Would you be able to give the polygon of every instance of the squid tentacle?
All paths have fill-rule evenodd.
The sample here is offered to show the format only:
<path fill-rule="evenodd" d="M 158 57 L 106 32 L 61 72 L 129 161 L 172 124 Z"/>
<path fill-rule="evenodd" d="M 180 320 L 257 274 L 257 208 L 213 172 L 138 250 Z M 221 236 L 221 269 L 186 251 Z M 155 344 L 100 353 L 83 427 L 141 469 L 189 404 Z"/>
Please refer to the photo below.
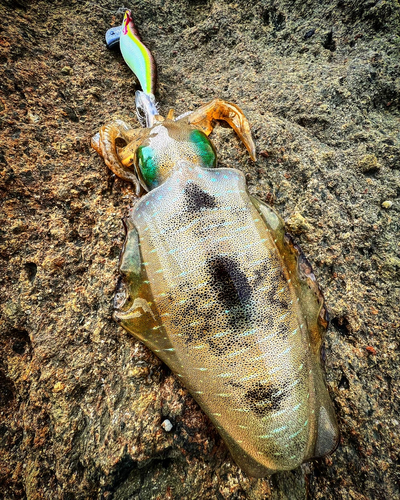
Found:
<path fill-rule="evenodd" d="M 135 196 L 138 197 L 140 192 L 141 187 L 136 175 L 133 171 L 128 170 L 120 161 L 118 155 L 116 143 L 117 139 L 122 139 L 128 144 L 130 141 L 129 132 L 131 129 L 123 120 L 116 120 L 100 128 L 99 134 L 97 134 L 92 138 L 91 145 L 103 158 L 108 168 L 116 175 L 126 181 L 132 183 L 135 191 Z"/>

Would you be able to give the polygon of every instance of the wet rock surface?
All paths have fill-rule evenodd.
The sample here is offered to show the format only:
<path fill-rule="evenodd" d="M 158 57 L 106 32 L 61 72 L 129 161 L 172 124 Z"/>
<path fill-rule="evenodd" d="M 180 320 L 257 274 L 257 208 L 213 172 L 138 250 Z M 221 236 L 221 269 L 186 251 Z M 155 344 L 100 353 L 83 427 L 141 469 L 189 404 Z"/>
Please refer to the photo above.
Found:
<path fill-rule="evenodd" d="M 0 38 L 0 177 L 1 205 L 0 247 L 1 269 L 0 380 L 0 497 L 6 499 L 287 499 L 383 499 L 400 497 L 399 452 L 399 249 L 400 128 L 399 97 L 399 4 L 394 0 L 355 2 L 348 0 L 329 2 L 276 0 L 242 4 L 223 1 L 132 1 L 124 6 L 113 0 L 99 2 L 3 0 L 0 9 L 2 32 Z M 332 456 L 265 480 L 246 477 L 232 460 L 215 429 L 164 364 L 111 320 L 119 254 L 124 238 L 121 220 L 133 200 L 131 188 L 112 176 L 89 145 L 91 136 L 110 118 L 122 117 L 137 126 L 133 98 L 137 83 L 119 54 L 105 49 L 104 31 L 121 22 L 125 6 L 131 8 L 143 39 L 155 55 L 159 76 L 157 99 L 164 116 L 171 107 L 181 114 L 218 96 L 238 104 L 249 116 L 259 156 L 255 165 L 231 130 L 218 126 L 213 134 L 220 165 L 238 168 L 246 173 L 251 194 L 274 203 L 312 264 L 326 297 L 332 320 L 325 344 L 327 379 L 341 429 L 341 444 Z M 168 433 L 161 424 L 167 420 L 173 425 Z"/>

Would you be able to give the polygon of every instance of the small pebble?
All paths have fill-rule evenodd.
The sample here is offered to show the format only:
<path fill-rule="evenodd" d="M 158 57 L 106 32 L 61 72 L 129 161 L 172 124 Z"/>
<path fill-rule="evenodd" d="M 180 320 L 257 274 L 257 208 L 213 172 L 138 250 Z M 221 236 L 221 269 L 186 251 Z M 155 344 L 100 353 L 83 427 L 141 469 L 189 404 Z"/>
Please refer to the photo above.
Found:
<path fill-rule="evenodd" d="M 383 202 L 382 202 L 381 206 L 386 209 L 388 209 L 392 207 L 393 203 L 392 201 L 387 200 Z"/>
<path fill-rule="evenodd" d="M 296 234 L 300 234 L 311 230 L 311 227 L 307 220 L 298 212 L 294 212 L 286 221 L 286 223 L 292 233 Z"/>
<path fill-rule="evenodd" d="M 162 422 L 161 426 L 166 432 L 170 432 L 171 431 L 173 426 L 169 419 L 167 419 Z"/>
<path fill-rule="evenodd" d="M 54 386 L 53 388 L 53 392 L 57 393 L 64 390 L 65 389 L 65 385 L 61 382 L 57 382 Z"/>
<path fill-rule="evenodd" d="M 316 30 L 314 29 L 312 29 L 308 31 L 304 34 L 304 38 L 306 39 L 310 38 L 314 35 Z"/>
<path fill-rule="evenodd" d="M 366 173 L 376 171 L 380 169 L 380 165 L 376 156 L 372 154 L 366 154 L 360 158 L 357 164 L 358 168 L 364 173 Z"/>

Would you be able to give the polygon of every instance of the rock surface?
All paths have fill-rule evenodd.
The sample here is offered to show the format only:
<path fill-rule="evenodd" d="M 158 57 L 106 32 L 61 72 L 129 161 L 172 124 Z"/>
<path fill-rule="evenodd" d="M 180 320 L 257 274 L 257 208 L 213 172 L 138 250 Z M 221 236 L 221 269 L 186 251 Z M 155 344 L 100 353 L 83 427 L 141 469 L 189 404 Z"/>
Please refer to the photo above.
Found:
<path fill-rule="evenodd" d="M 236 3 L 223 0 L 129 1 L 143 39 L 156 57 L 159 79 L 157 100 L 164 115 L 172 107 L 180 114 L 218 96 L 240 105 L 251 122 L 259 156 L 255 165 L 230 129 L 217 127 L 213 135 L 221 166 L 238 167 L 246 173 L 251 194 L 273 201 L 307 255 L 324 290 L 332 320 L 325 344 L 327 379 L 341 428 L 341 444 L 332 456 L 265 480 L 246 477 L 235 464 L 210 422 L 165 366 L 112 321 L 112 304 L 123 232 L 120 220 L 133 200 L 131 188 L 113 177 L 89 145 L 91 136 L 110 118 L 122 117 L 137 125 L 134 107 L 135 80 L 119 54 L 105 49 L 104 32 L 122 21 L 124 9 L 119 2 L 3 0 L 1 6 L 0 79 L 1 300 L 0 351 L 0 498 L 11 499 L 297 499 L 400 499 L 399 446 L 399 254 L 400 130 L 399 89 L 400 8 L 397 0 L 359 1 L 276 0 Z M 173 424 L 169 433 L 161 426 L 166 418 Z"/>

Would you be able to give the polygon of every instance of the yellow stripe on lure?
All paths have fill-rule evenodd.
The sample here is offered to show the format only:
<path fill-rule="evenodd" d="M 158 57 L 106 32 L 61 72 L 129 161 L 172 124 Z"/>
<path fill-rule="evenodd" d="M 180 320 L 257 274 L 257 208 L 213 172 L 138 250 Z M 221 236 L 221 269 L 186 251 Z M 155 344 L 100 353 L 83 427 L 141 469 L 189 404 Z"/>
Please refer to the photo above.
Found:
<path fill-rule="evenodd" d="M 156 67 L 151 53 L 150 52 L 141 41 L 133 22 L 131 11 L 126 10 L 122 25 L 122 33 L 120 39 L 120 49 L 126 63 L 137 77 L 144 93 L 150 94 L 154 94 L 154 91 L 156 83 Z"/>

